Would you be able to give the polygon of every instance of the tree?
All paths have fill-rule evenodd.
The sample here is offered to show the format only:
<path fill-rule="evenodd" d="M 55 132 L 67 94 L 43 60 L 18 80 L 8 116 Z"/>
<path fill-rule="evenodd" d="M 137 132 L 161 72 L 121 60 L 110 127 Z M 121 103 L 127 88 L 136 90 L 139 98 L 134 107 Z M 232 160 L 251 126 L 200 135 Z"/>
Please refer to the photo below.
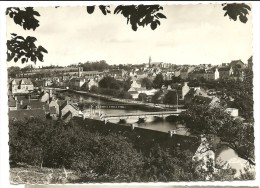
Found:
<path fill-rule="evenodd" d="M 235 119 L 227 112 L 226 112 L 224 108 L 220 107 L 212 107 L 205 105 L 197 105 L 195 104 L 190 106 L 188 110 L 180 114 L 180 118 L 186 123 L 186 125 L 190 130 L 192 134 L 198 134 L 215 135 L 219 137 L 220 141 L 214 145 L 218 148 L 224 145 L 229 147 L 237 152 L 238 156 L 248 161 L 251 165 L 255 165 L 254 158 L 254 128 L 253 124 L 249 123 L 245 123 L 239 119 Z"/>
<path fill-rule="evenodd" d="M 36 64 L 36 60 L 43 61 L 43 53 L 48 53 L 46 49 L 41 46 L 36 47 L 35 42 L 38 40 L 34 37 L 30 36 L 28 36 L 25 38 L 14 33 L 11 33 L 11 40 L 7 40 L 7 61 L 10 61 L 14 59 L 15 63 L 16 62 L 21 59 L 22 64 L 23 63 L 27 62 L 30 60 Z M 34 30 L 39 26 L 39 22 L 36 18 L 35 16 L 40 16 L 39 12 L 35 11 L 33 7 L 25 7 L 24 10 L 17 8 L 11 7 L 6 9 L 6 15 L 10 15 L 8 16 L 13 19 L 15 23 L 23 27 L 24 30 L 28 30 L 32 29 Z"/>
<path fill-rule="evenodd" d="M 153 81 L 153 87 L 156 89 L 160 89 L 162 86 L 164 82 L 163 75 L 161 74 L 157 74 Z"/>
<path fill-rule="evenodd" d="M 165 96 L 164 95 L 164 99 L 163 103 L 166 104 L 173 105 L 177 105 L 178 95 L 177 96 L 177 91 L 175 90 L 168 90 Z"/>
<path fill-rule="evenodd" d="M 20 73 L 20 67 L 14 66 L 12 66 L 8 68 L 8 77 L 14 78 L 18 76 Z"/>
<path fill-rule="evenodd" d="M 152 83 L 151 79 L 150 79 L 146 77 L 147 78 L 143 78 L 141 81 L 141 86 L 144 87 L 149 90 L 153 88 L 152 87 L 153 83 Z"/>
<path fill-rule="evenodd" d="M 147 100 L 147 94 L 145 93 L 140 93 L 138 96 L 138 100 L 143 101 L 141 102 L 146 102 Z"/>

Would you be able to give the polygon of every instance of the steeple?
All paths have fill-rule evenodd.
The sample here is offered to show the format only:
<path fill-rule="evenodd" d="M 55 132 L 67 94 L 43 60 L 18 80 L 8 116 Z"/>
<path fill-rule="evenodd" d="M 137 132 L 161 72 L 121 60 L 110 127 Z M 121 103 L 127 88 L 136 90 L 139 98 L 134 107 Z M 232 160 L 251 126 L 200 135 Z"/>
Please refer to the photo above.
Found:
<path fill-rule="evenodd" d="M 151 67 L 152 59 L 151 61 L 151 56 L 149 56 L 149 67 Z"/>

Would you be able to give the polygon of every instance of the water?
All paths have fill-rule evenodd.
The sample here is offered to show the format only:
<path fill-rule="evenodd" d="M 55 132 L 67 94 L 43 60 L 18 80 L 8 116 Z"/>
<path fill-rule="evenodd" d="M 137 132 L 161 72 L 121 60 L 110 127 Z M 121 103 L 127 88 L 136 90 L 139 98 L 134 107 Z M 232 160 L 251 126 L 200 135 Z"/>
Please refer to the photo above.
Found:
<path fill-rule="evenodd" d="M 177 134 L 187 135 L 191 134 L 190 133 L 186 131 L 185 127 L 182 125 L 172 121 L 168 121 L 167 119 L 154 118 L 150 118 L 148 119 L 144 122 L 140 122 L 139 123 L 138 118 L 132 117 L 130 118 L 124 120 L 126 121 L 121 122 L 120 123 L 118 119 L 113 120 L 109 120 L 110 122 L 115 123 L 119 123 L 123 124 L 128 123 L 135 124 L 135 126 L 141 127 L 147 129 L 155 130 L 165 132 L 167 132 L 174 129 L 177 129 Z M 246 161 L 238 156 L 235 151 L 230 148 L 226 147 L 224 147 L 219 149 L 216 153 L 216 161 L 220 160 L 224 162 L 228 162 L 230 166 L 231 167 L 237 170 L 236 176 L 239 176 L 240 170 L 244 171 L 243 170 L 246 165 Z M 138 113 L 145 112 L 144 110 L 134 109 L 102 109 L 102 113 L 111 114 L 116 114 L 121 113 L 119 114 L 128 113 Z M 98 99 L 91 97 L 83 95 L 75 94 L 70 94 L 71 98 L 77 101 L 82 102 L 90 102 L 97 101 L 99 100 Z M 99 99 L 102 104 L 109 101 Z"/>

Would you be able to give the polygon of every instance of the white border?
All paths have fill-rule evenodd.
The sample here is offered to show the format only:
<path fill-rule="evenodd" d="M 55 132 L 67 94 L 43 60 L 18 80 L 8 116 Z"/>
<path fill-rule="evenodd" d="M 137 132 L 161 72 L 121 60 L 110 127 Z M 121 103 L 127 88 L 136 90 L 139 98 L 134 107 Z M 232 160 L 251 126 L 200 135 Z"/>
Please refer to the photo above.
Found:
<path fill-rule="evenodd" d="M 103 1 L 88 2 L 80 1 L 67 1 L 63 2 L 55 1 L 44 1 L 38 2 L 32 1 L 28 2 L 28 1 L 21 2 L 17 1 L 12 2 L 8 2 L 0 2 L 0 9 L 1 19 L 0 21 L 1 25 L 0 29 L 1 29 L 0 37 L 1 41 L 1 51 L 0 49 L 1 56 L 0 71 L 1 69 L 0 80 L 1 87 L 0 94 L 0 98 L 1 102 L 0 109 L 1 116 L 0 147 L 1 151 L 0 160 L 0 187 L 13 187 L 16 185 L 9 185 L 9 166 L 8 159 L 9 155 L 8 144 L 8 126 L 7 107 L 6 109 L 7 101 L 7 75 L 6 68 L 7 70 L 6 61 L 6 36 L 5 11 L 7 7 L 12 6 L 44 6 L 42 7 L 51 6 L 73 6 L 95 4 L 112 4 L 116 5 L 123 4 L 187 4 L 196 4 L 200 3 L 204 4 L 213 3 L 222 3 L 227 1 L 220 2 L 212 1 L 205 2 L 195 1 L 184 2 L 180 1 L 173 2 L 167 1 L 155 1 L 151 2 L 147 1 L 129 1 L 131 2 Z M 254 53 L 253 57 L 254 67 L 254 85 L 255 113 L 255 131 L 256 159 L 256 163 L 259 164 L 259 129 L 259 119 L 256 114 L 259 114 L 259 100 L 257 96 L 259 96 L 259 75 L 257 70 L 260 70 L 259 51 L 260 53 L 259 46 L 260 26 L 259 22 L 260 14 L 260 2 L 250 2 L 253 6 L 252 10 L 253 18 L 253 48 Z M 260 177 L 259 169 L 259 165 L 257 165 L 256 181 L 222 182 L 186 182 L 164 183 L 150 183 L 142 184 L 131 183 L 132 186 L 137 185 L 161 186 L 172 185 L 222 185 L 231 186 L 229 185 L 238 186 L 255 186 L 260 185 L 259 181 Z M 86 186 L 92 186 L 95 184 L 89 184 Z M 16 186 L 17 187 L 24 187 L 22 185 Z M 110 184 L 101 184 L 104 185 L 112 185 Z M 237 2 L 235 1 L 228 1 L 231 2 Z M 118 184 L 121 185 L 127 185 L 125 184 Z"/>

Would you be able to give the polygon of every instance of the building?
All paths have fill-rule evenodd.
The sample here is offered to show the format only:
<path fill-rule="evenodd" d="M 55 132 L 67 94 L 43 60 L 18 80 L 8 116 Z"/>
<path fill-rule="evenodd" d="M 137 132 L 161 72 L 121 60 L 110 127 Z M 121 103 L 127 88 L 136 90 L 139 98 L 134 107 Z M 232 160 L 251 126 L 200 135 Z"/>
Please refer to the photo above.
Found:
<path fill-rule="evenodd" d="M 139 81 L 133 80 L 129 90 L 128 89 L 129 93 L 131 91 L 136 91 L 136 89 L 140 89 L 141 87 L 141 83 L 137 82 Z"/>
<path fill-rule="evenodd" d="M 234 69 L 237 69 L 242 70 L 246 68 L 245 64 L 240 60 L 232 60 L 234 61 L 230 61 L 232 62 L 228 65 Z"/>
<path fill-rule="evenodd" d="M 189 89 L 189 90 L 184 97 L 184 104 L 187 105 L 191 103 L 195 96 L 205 96 L 206 98 L 207 94 L 206 91 L 205 91 L 199 87 L 193 87 Z"/>
<path fill-rule="evenodd" d="M 187 84 L 187 82 L 184 82 L 184 86 L 182 88 L 182 97 L 183 99 L 188 92 L 189 92 L 190 88 Z"/>
<path fill-rule="evenodd" d="M 87 86 L 90 91 L 90 88 L 94 86 L 98 87 L 98 82 L 92 78 L 93 79 L 91 79 L 87 82 Z"/>
<path fill-rule="evenodd" d="M 233 68 L 230 66 L 223 66 L 218 68 L 219 74 L 219 78 L 222 79 L 229 79 L 233 74 Z"/>
<path fill-rule="evenodd" d="M 83 86 L 86 81 L 85 78 L 82 78 L 77 77 L 70 79 L 69 83 L 69 87 L 73 89 L 79 89 Z"/>
<path fill-rule="evenodd" d="M 70 121 L 70 119 L 76 116 L 77 117 L 83 117 L 83 114 L 75 104 L 67 104 L 61 111 L 61 118 L 66 122 Z"/>
<path fill-rule="evenodd" d="M 194 67 L 183 67 L 180 71 L 180 78 L 184 80 L 186 80 L 188 77 L 189 73 L 193 71 L 194 69 Z"/>
<path fill-rule="evenodd" d="M 248 60 L 248 67 L 251 71 L 253 68 L 253 56 L 251 56 Z"/>
<path fill-rule="evenodd" d="M 23 93 L 28 93 L 34 90 L 34 86 L 30 78 L 19 78 L 17 79 L 11 79 L 11 81 L 9 83 L 9 90 L 12 91 L 10 92 L 14 94 Z"/>
<path fill-rule="evenodd" d="M 208 68 L 205 72 L 204 76 L 205 80 L 215 80 L 219 79 L 219 72 L 217 67 L 214 68 L 209 69 Z"/>
<path fill-rule="evenodd" d="M 189 75 L 189 78 L 193 80 L 197 80 L 204 79 L 204 74 L 205 76 L 206 71 L 203 67 L 202 69 L 196 69 L 192 71 Z"/>

